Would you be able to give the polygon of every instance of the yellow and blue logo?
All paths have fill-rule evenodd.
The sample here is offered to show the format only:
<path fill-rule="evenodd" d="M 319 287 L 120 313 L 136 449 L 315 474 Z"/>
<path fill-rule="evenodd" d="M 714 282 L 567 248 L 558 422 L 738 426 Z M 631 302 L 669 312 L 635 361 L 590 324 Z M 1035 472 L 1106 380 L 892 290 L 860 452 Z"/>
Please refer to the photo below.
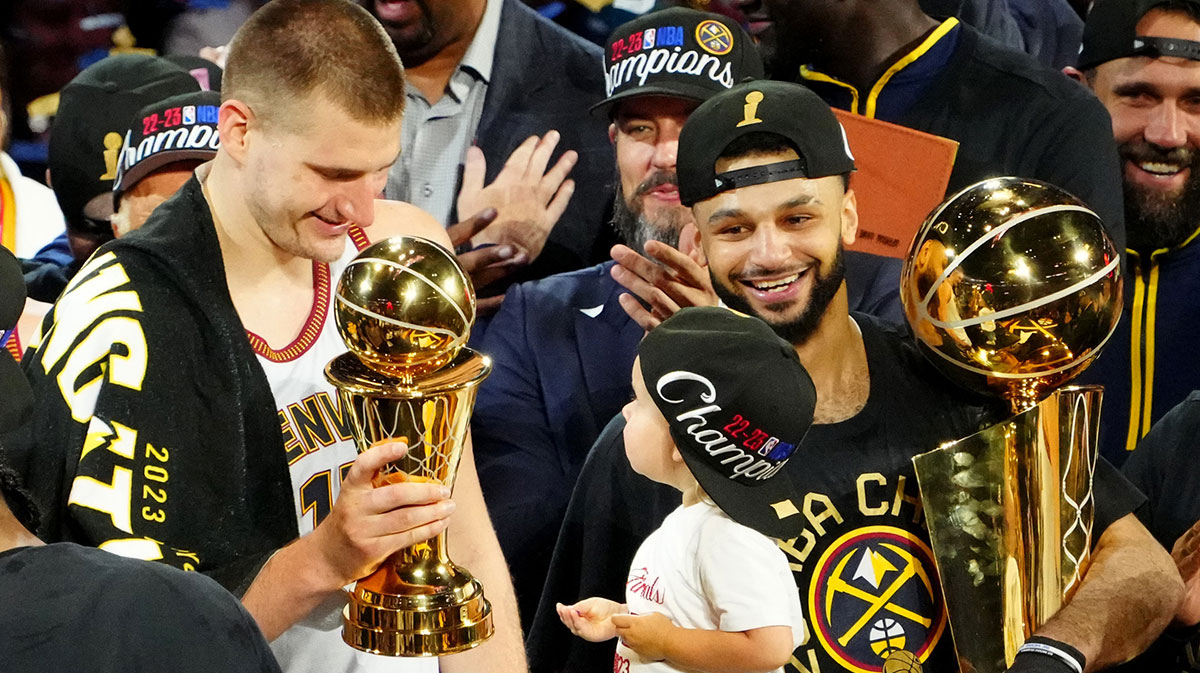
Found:
<path fill-rule="evenodd" d="M 700 46 L 711 54 L 719 56 L 727 54 L 733 49 L 733 35 L 727 26 L 718 21 L 709 19 L 702 22 L 696 28 L 696 39 Z"/>
<path fill-rule="evenodd" d="M 881 673 L 888 657 L 902 650 L 910 652 L 922 663 L 927 659 L 942 636 L 947 621 L 931 551 L 926 543 L 911 533 L 891 526 L 868 526 L 849 532 L 830 545 L 815 566 L 809 591 L 809 607 L 812 629 L 824 650 L 847 670 L 857 673 Z"/>

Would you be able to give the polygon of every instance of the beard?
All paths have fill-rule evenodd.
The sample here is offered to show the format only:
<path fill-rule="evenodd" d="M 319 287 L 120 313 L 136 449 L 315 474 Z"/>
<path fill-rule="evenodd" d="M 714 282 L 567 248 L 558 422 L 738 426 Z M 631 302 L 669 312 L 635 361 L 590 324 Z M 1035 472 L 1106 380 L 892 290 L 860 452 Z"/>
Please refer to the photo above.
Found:
<path fill-rule="evenodd" d="M 1127 239 L 1127 248 L 1146 253 L 1165 248 L 1173 248 L 1183 243 L 1200 225 L 1200 153 L 1189 147 L 1181 147 L 1165 150 L 1144 141 L 1139 140 L 1120 144 L 1119 149 L 1123 171 L 1125 161 L 1138 162 L 1157 162 L 1187 166 L 1189 170 L 1188 180 L 1178 193 L 1170 193 L 1146 188 L 1124 180 L 1123 186 Z"/>
<path fill-rule="evenodd" d="M 410 24 L 406 25 L 393 22 L 380 17 L 375 5 L 375 0 L 356 0 L 358 4 L 368 11 L 380 24 L 392 42 L 405 67 L 417 66 L 423 64 L 438 53 L 440 45 L 435 44 L 436 32 L 428 0 L 415 0 L 415 4 L 420 8 L 420 15 Z"/>
<path fill-rule="evenodd" d="M 645 213 L 645 199 L 650 190 L 665 184 L 678 185 L 675 171 L 667 172 L 660 171 L 653 174 L 639 185 L 631 199 L 626 199 L 619 181 L 614 201 L 613 225 L 620 238 L 631 248 L 640 253 L 644 251 L 646 243 L 651 240 L 659 241 L 677 249 L 682 225 L 682 206 L 663 208 L 652 218 Z"/>
<path fill-rule="evenodd" d="M 779 337 L 796 346 L 806 343 L 814 334 L 833 299 L 842 285 L 845 275 L 844 247 L 839 240 L 838 249 L 828 271 L 822 274 L 817 271 L 807 304 L 798 317 L 786 322 L 773 322 L 769 316 L 756 311 L 744 297 L 731 291 L 710 274 L 714 290 L 727 307 L 749 315 L 755 315 L 768 324 Z M 788 304 L 767 304 L 765 310 L 784 310 Z"/>

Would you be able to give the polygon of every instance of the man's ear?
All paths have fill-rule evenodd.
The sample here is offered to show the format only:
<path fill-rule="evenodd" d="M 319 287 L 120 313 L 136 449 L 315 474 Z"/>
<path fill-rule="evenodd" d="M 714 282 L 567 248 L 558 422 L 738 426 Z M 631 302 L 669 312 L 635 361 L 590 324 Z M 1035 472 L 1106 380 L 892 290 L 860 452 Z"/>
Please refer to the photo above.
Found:
<path fill-rule="evenodd" d="M 843 197 L 841 225 L 842 231 L 841 230 L 842 241 L 844 245 L 849 246 L 853 244 L 856 240 L 859 221 L 858 216 L 856 195 L 853 189 L 848 187 Z"/>
<path fill-rule="evenodd" d="M 608 134 L 610 143 L 615 145 L 615 140 L 617 131 L 617 127 L 614 121 L 608 127 Z"/>
<path fill-rule="evenodd" d="M 1079 83 L 1087 86 L 1087 80 L 1085 74 L 1077 68 L 1070 66 L 1066 66 L 1062 69 L 1062 73 L 1069 78 L 1074 80 Z"/>
<path fill-rule="evenodd" d="M 683 463 L 683 458 L 677 447 L 673 446 L 671 456 L 671 460 L 676 463 Z"/>
<path fill-rule="evenodd" d="M 254 112 L 245 102 L 233 98 L 222 103 L 219 109 L 218 124 L 218 131 L 220 136 L 221 150 L 229 155 L 240 164 L 244 162 L 247 151 L 248 141 L 247 137 L 250 124 L 256 120 Z"/>
<path fill-rule="evenodd" d="M 689 248 L 686 252 L 698 265 L 707 266 L 707 259 L 702 244 L 702 238 L 698 227 L 693 222 L 683 228 L 681 232 L 681 241 L 686 237 L 690 238 L 691 243 Z M 681 251 L 685 247 L 681 244 Z"/>

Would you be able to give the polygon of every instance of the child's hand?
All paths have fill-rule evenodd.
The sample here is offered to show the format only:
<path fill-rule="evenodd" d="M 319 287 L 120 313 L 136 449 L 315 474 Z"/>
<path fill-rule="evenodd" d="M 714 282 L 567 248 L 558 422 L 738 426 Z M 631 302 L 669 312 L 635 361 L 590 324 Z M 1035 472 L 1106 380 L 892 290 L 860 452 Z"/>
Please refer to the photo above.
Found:
<path fill-rule="evenodd" d="M 617 634 L 625 645 L 649 661 L 658 661 L 666 658 L 666 647 L 673 631 L 677 628 L 666 615 L 659 613 L 651 613 L 643 615 L 617 615 L 610 618 Z"/>
<path fill-rule="evenodd" d="M 591 597 L 572 605 L 556 604 L 556 609 L 561 621 L 573 634 L 592 642 L 601 642 L 614 638 L 617 634 L 612 621 L 612 616 L 623 614 L 626 610 L 624 605 L 613 601 L 597 597 Z"/>

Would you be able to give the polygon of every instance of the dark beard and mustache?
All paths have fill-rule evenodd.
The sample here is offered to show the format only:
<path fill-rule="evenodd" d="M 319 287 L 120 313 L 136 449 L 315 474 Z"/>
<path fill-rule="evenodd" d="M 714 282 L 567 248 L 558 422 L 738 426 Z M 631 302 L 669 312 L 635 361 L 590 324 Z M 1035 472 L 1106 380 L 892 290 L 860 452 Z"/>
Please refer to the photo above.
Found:
<path fill-rule="evenodd" d="M 749 315 L 754 315 L 765 321 L 778 336 L 792 344 L 798 346 L 807 342 L 815 332 L 824 316 L 828 307 L 842 285 L 845 275 L 844 247 L 839 240 L 837 252 L 828 272 L 820 274 L 819 269 L 813 270 L 816 275 L 808 302 L 800 316 L 786 323 L 774 323 L 767 316 L 757 313 L 746 299 L 723 286 L 709 271 L 714 290 L 727 307 Z M 766 309 L 771 310 L 787 308 L 783 305 L 767 305 Z"/>
<path fill-rule="evenodd" d="M 645 195 L 653 189 L 665 184 L 678 185 L 676 172 L 659 171 L 653 174 L 638 186 L 635 193 L 628 203 L 623 193 L 623 189 L 618 180 L 614 204 L 613 225 L 620 238 L 631 248 L 638 252 L 644 252 L 645 244 L 651 240 L 659 241 L 677 249 L 682 225 L 682 207 L 661 209 L 654 222 L 648 220 L 644 210 Z"/>
<path fill-rule="evenodd" d="M 1141 140 L 1122 143 L 1119 147 L 1123 173 L 1125 160 L 1135 163 L 1154 162 L 1183 165 L 1190 169 L 1188 179 L 1180 193 L 1168 193 L 1146 189 L 1124 179 L 1123 186 L 1127 239 L 1127 248 L 1146 253 L 1165 248 L 1173 248 L 1183 243 L 1200 225 L 1200 153 L 1189 147 L 1180 147 L 1166 150 Z"/>

